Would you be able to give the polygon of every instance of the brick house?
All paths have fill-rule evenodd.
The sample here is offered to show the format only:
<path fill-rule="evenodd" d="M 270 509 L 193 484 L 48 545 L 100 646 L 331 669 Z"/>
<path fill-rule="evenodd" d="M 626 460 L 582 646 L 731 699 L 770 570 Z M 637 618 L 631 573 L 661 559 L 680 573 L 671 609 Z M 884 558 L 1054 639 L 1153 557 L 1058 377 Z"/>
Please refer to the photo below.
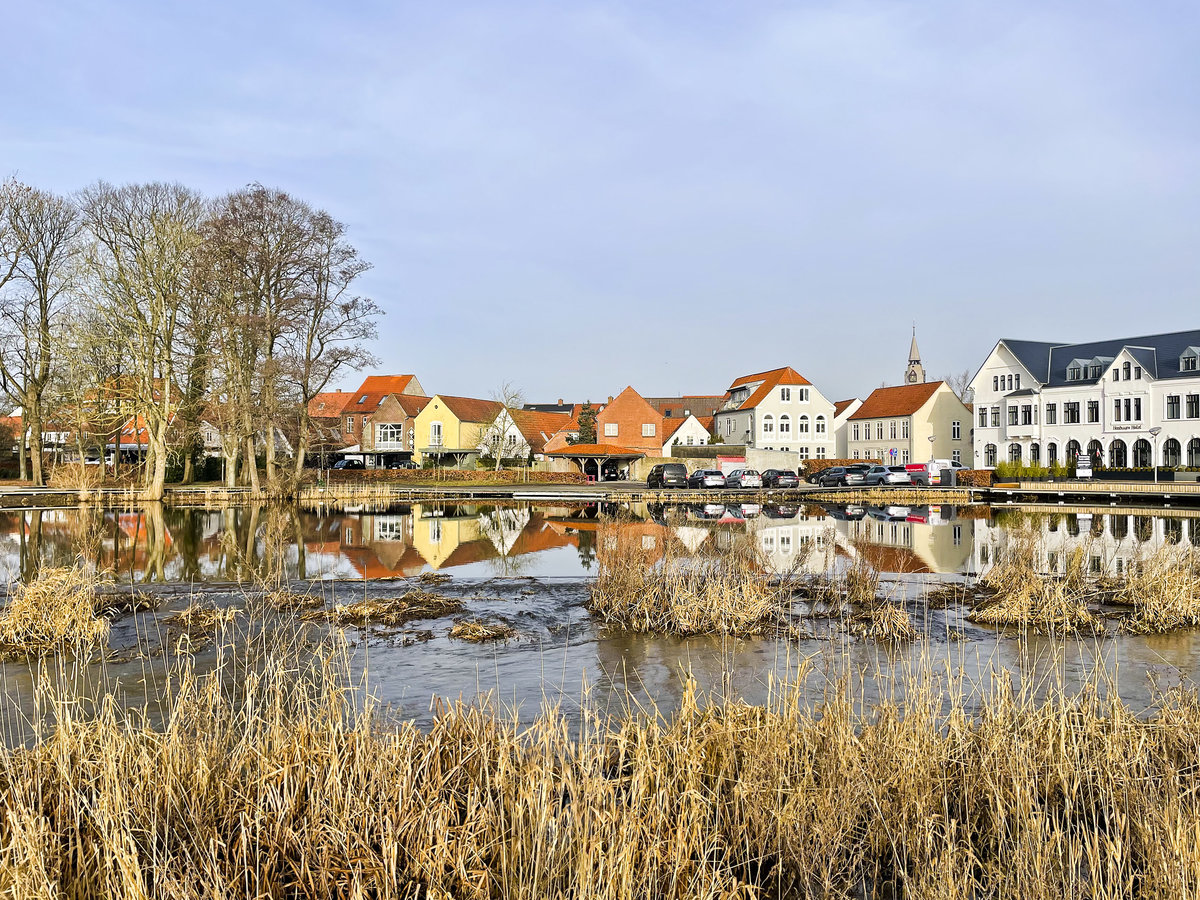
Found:
<path fill-rule="evenodd" d="M 607 445 L 614 445 L 630 450 L 636 450 L 647 456 L 661 456 L 664 442 L 664 416 L 630 386 L 609 402 L 597 416 L 597 441 Z"/>

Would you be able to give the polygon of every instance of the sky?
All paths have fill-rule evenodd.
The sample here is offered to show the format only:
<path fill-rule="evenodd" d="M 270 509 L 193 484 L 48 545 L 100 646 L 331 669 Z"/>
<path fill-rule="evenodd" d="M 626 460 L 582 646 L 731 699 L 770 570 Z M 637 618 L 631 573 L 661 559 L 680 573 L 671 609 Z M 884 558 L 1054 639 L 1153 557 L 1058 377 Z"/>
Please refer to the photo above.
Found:
<path fill-rule="evenodd" d="M 512 383 L 531 401 L 601 400 L 631 384 L 645 396 L 722 393 L 738 375 L 790 364 L 836 401 L 903 378 L 913 324 L 929 378 L 976 369 L 999 338 L 1078 341 L 1200 327 L 1200 5 L 1188 2 L 747 2 L 224 2 L 53 2 L 6 8 L 0 115 L 0 173 L 64 194 L 96 182 L 177 181 L 214 196 L 257 182 L 285 190 L 335 215 L 373 268 L 359 286 L 383 308 L 375 372 L 416 374 L 428 392 L 486 397 Z"/>

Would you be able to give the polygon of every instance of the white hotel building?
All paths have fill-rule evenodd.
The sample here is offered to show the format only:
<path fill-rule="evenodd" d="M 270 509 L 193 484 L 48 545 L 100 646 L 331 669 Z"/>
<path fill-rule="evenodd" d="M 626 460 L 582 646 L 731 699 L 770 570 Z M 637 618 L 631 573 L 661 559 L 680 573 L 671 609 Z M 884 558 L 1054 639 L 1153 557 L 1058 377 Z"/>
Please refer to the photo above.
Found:
<path fill-rule="evenodd" d="M 1179 466 L 1200 466 L 1200 330 L 1077 344 L 1065 344 L 1004 339 L 997 343 L 972 381 L 975 420 L 973 450 L 975 467 L 990 467 L 1003 460 L 1048 465 L 1088 453 L 1108 467 Z"/>

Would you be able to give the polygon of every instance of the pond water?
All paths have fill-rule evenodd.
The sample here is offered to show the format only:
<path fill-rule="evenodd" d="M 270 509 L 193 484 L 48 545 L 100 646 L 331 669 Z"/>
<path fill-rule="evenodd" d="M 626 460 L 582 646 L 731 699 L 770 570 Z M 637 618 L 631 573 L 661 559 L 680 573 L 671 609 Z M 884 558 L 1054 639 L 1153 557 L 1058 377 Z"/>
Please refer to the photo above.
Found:
<path fill-rule="evenodd" d="M 1161 689 L 1191 684 L 1200 666 L 1200 631 L 1145 638 L 1115 634 L 1062 639 L 1001 632 L 966 622 L 963 607 L 927 603 L 924 591 L 946 581 L 971 580 L 988 569 L 1007 540 L 1015 512 L 979 507 L 879 507 L 708 505 L 485 506 L 442 503 L 334 513 L 270 506 L 212 511 L 148 508 L 128 511 L 61 509 L 0 513 L 0 575 L 11 583 L 29 576 L 41 564 L 67 564 L 81 552 L 127 589 L 158 595 L 158 610 L 114 618 L 106 662 L 72 674 L 81 698 L 118 686 L 126 703 L 152 706 L 160 694 L 172 636 L 165 619 L 194 601 L 244 611 L 262 584 L 286 584 L 321 594 L 328 604 L 399 595 L 432 571 L 450 578 L 428 589 L 464 600 L 469 617 L 510 623 L 515 639 L 477 645 L 450 638 L 453 617 L 420 621 L 387 634 L 348 629 L 355 670 L 365 674 L 367 690 L 404 716 L 428 723 L 433 697 L 474 699 L 484 693 L 527 716 L 551 702 L 576 710 L 584 689 L 599 708 L 622 709 L 632 702 L 668 711 L 678 703 L 689 675 L 703 690 L 762 702 L 772 682 L 792 680 L 807 659 L 803 691 L 815 701 L 835 682 L 852 683 L 865 703 L 903 691 L 898 673 L 926 669 L 943 679 L 961 677 L 981 686 L 1030 675 L 1047 690 L 1056 683 L 1073 690 L 1099 670 L 1136 709 L 1146 708 Z M 749 538 L 775 570 L 830 571 L 862 557 L 883 574 L 883 592 L 907 606 L 922 638 L 905 646 L 885 646 L 853 638 L 837 627 L 816 628 L 813 639 L 680 638 L 632 634 L 601 626 L 585 610 L 590 582 L 607 551 L 634 540 L 651 557 L 673 549 L 717 553 Z M 1164 544 L 1200 545 L 1200 514 L 1102 510 L 1039 516 L 1041 566 L 1055 572 L 1079 548 L 1094 574 L 1118 574 Z M 10 662 L 0 667 L 4 683 L 3 723 L 10 733 L 30 715 L 34 668 Z M 197 666 L 215 666 L 215 650 L 197 650 Z"/>

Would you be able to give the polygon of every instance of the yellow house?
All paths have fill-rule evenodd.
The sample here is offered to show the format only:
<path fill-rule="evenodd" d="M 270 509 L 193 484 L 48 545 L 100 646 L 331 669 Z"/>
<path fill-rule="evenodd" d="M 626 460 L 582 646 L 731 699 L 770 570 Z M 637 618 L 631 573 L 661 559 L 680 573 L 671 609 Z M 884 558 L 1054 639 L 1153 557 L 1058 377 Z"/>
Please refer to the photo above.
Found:
<path fill-rule="evenodd" d="M 503 408 L 500 402 L 438 394 L 431 398 L 414 420 L 415 461 L 422 463 L 431 458 L 453 466 L 462 467 L 474 461 L 480 454 L 479 445 Z"/>

